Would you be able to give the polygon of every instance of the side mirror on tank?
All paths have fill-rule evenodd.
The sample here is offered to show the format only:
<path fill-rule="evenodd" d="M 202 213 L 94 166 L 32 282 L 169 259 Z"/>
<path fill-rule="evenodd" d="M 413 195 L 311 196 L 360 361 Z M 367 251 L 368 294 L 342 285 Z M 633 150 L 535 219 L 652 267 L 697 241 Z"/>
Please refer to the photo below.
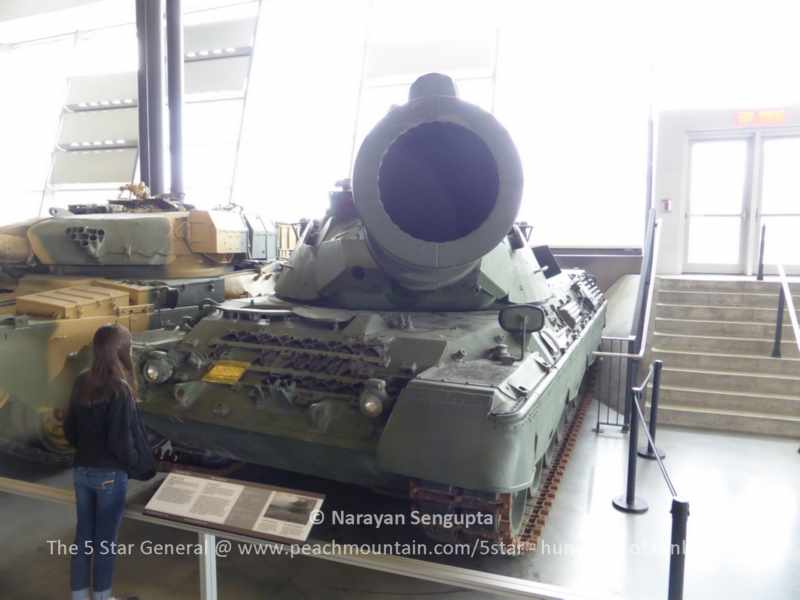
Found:
<path fill-rule="evenodd" d="M 527 335 L 536 332 L 541 331 L 545 324 L 545 311 L 539 306 L 527 304 L 520 304 L 506 307 L 500 310 L 498 317 L 499 324 L 502 329 L 511 333 L 522 335 L 521 346 L 521 355 L 520 360 L 524 359 L 527 342 Z"/>

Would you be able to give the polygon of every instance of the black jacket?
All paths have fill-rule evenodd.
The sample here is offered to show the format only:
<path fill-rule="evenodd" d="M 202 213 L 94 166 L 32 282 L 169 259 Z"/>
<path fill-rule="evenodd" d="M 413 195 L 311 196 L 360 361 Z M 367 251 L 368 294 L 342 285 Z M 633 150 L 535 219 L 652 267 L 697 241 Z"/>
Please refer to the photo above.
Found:
<path fill-rule="evenodd" d="M 134 437 L 138 423 L 137 408 L 132 394 L 124 381 L 120 381 L 99 392 L 90 405 L 80 401 L 80 393 L 86 373 L 79 376 L 74 385 L 63 427 L 66 438 L 76 450 L 74 465 L 79 466 L 115 469 L 128 472 L 141 461 Z"/>

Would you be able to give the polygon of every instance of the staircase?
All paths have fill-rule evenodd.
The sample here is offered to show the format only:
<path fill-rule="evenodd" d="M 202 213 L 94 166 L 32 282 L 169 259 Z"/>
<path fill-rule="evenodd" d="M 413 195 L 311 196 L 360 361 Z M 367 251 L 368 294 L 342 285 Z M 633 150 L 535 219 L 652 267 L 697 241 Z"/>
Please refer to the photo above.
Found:
<path fill-rule="evenodd" d="M 664 362 L 659 409 L 659 423 L 718 430 L 754 433 L 800 438 L 800 357 L 788 315 L 784 316 L 782 359 L 771 358 L 774 336 L 778 295 L 778 282 L 767 282 L 679 277 L 658 277 L 648 360 L 660 359 Z M 800 306 L 800 284 L 793 283 L 792 290 L 796 308 Z"/>

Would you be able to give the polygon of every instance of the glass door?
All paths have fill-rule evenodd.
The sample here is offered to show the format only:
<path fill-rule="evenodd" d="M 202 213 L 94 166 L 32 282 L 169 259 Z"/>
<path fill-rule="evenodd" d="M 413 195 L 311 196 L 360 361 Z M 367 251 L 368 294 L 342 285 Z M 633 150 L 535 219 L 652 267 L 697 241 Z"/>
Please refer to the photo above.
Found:
<path fill-rule="evenodd" d="M 700 273 L 744 273 L 748 243 L 748 189 L 751 140 L 742 138 L 691 142 L 690 150 L 688 207 L 686 215 L 686 249 L 684 271 Z"/>
<path fill-rule="evenodd" d="M 775 273 L 775 265 L 781 262 L 792 274 L 800 274 L 800 137 L 779 137 L 777 138 L 763 138 L 762 155 L 762 179 L 760 203 L 757 213 L 759 231 L 762 224 L 766 226 L 765 241 L 765 271 Z"/>

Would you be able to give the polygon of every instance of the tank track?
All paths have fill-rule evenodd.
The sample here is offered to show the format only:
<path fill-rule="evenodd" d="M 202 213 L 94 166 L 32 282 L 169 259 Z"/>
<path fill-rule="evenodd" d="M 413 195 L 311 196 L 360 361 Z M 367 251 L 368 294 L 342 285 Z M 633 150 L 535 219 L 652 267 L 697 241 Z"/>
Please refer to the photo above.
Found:
<path fill-rule="evenodd" d="M 23 442 L 5 437 L 0 434 L 0 455 L 4 455 L 23 460 L 30 463 L 53 466 L 68 467 L 72 465 L 73 459 L 72 453 L 57 453 L 37 446 L 29 442 Z"/>
<path fill-rule="evenodd" d="M 552 444 L 545 456 L 553 459 L 543 468 L 536 493 L 528 493 L 522 517 L 522 524 L 517 534 L 513 533 L 512 512 L 514 493 L 483 494 L 460 488 L 434 488 L 412 481 L 410 485 L 410 497 L 413 504 L 423 513 L 438 513 L 456 515 L 472 512 L 493 515 L 494 528 L 456 526 L 448 528 L 441 526 L 425 526 L 425 533 L 434 540 L 448 543 L 467 542 L 483 539 L 499 545 L 503 554 L 518 555 L 535 551 L 558 488 L 576 443 L 578 435 L 591 402 L 591 385 L 582 393 L 577 409 L 565 411 L 566 422 L 557 435 L 553 436 Z"/>
<path fill-rule="evenodd" d="M 176 471 L 195 473 L 200 476 L 209 476 L 230 477 L 235 476 L 235 473 L 244 468 L 245 464 L 240 462 L 232 462 L 226 465 L 214 467 L 171 461 L 162 460 L 156 460 L 156 470 L 160 473 L 168 473 Z"/>

